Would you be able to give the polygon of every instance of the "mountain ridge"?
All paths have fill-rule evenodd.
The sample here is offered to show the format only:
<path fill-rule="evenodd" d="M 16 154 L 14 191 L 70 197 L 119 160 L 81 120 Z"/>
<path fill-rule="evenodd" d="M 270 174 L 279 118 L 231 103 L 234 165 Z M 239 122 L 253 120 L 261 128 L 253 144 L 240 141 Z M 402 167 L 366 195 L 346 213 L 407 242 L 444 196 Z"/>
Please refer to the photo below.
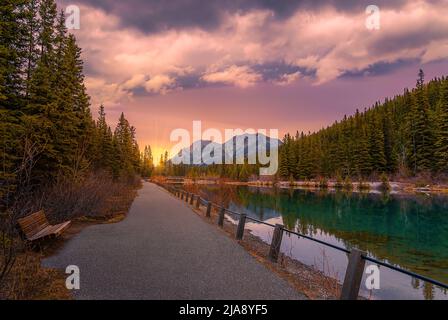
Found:
<path fill-rule="evenodd" d="M 214 155 L 213 151 L 219 149 L 221 150 L 222 158 L 220 163 L 226 163 L 226 159 L 232 159 L 232 163 L 237 163 L 243 161 L 243 159 L 258 158 L 257 156 L 260 151 L 266 153 L 269 149 L 272 153 L 271 145 L 273 145 L 274 150 L 279 148 L 282 144 L 281 140 L 270 137 L 260 133 L 250 134 L 246 133 L 244 134 L 235 136 L 223 143 L 219 143 L 209 140 L 198 140 L 194 142 L 188 147 L 181 149 L 176 155 L 172 157 L 170 161 L 177 164 L 211 165 Z M 195 152 L 201 155 L 201 159 L 200 163 L 193 163 Z M 208 153 L 204 154 L 211 156 L 203 158 L 204 149 Z M 227 152 L 231 147 L 233 151 L 231 155 Z"/>

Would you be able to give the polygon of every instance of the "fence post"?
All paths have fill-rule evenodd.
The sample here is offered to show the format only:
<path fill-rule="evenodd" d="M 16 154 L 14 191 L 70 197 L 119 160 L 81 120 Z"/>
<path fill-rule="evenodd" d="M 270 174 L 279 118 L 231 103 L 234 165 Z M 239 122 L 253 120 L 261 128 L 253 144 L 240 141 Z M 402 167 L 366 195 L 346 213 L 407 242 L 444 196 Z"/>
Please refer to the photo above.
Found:
<path fill-rule="evenodd" d="M 284 226 L 279 224 L 276 224 L 273 235 L 270 248 L 269 255 L 269 259 L 273 262 L 277 262 L 278 260 L 279 255 L 282 241 Z"/>
<path fill-rule="evenodd" d="M 207 218 L 211 217 L 211 210 L 212 204 L 209 200 L 207 203 L 206 216 L 207 217 L 209 217 Z"/>
<path fill-rule="evenodd" d="M 241 214 L 239 220 L 238 227 L 237 225 L 236 238 L 238 240 L 242 240 L 244 232 L 246 218 L 246 214 Z"/>
<path fill-rule="evenodd" d="M 196 196 L 193 194 L 191 194 L 190 201 L 190 205 L 193 205 L 194 197 Z"/>
<path fill-rule="evenodd" d="M 201 199 L 199 195 L 197 196 L 196 209 L 199 209 L 200 205 L 200 199 Z"/>
<path fill-rule="evenodd" d="M 218 226 L 223 227 L 224 223 L 225 212 L 225 208 L 223 206 L 220 210 L 218 218 Z"/>
<path fill-rule="evenodd" d="M 343 285 L 340 298 L 342 300 L 357 300 L 362 279 L 365 265 L 365 261 L 361 256 L 366 253 L 356 249 L 352 249 L 349 255 L 349 259 L 348 264 L 346 271 Z"/>

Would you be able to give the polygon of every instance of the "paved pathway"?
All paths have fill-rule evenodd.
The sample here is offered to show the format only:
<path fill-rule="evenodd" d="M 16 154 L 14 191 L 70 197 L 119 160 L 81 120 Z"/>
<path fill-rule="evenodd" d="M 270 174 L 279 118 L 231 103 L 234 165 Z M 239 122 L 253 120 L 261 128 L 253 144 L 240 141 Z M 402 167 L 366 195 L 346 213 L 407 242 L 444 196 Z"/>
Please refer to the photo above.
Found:
<path fill-rule="evenodd" d="M 303 298 L 285 281 L 258 262 L 234 240 L 228 237 L 215 227 L 208 224 L 195 214 L 185 203 L 153 184 L 145 182 L 130 210 L 128 217 L 121 223 L 89 226 L 69 241 L 58 254 L 43 261 L 45 266 L 65 269 L 69 265 L 77 265 L 80 269 L 81 289 L 74 294 L 77 299 L 299 299 Z"/>

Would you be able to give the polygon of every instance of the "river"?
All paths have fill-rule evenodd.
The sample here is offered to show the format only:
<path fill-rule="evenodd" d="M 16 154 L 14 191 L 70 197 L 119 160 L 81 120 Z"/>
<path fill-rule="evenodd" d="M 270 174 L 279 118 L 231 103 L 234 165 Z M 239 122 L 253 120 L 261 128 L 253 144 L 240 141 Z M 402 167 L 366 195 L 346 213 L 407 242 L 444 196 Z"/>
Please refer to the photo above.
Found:
<path fill-rule="evenodd" d="M 203 197 L 225 205 L 231 210 L 236 211 L 272 224 L 281 223 L 288 229 L 349 249 L 355 247 L 367 252 L 370 256 L 448 284 L 448 196 L 436 195 L 400 195 L 363 193 L 347 193 L 331 191 L 316 191 L 297 189 L 266 188 L 224 185 L 191 185 L 183 187 L 191 192 L 200 193 Z M 320 270 L 342 282 L 347 264 L 347 255 L 342 252 L 287 233 L 283 239 L 281 249 L 283 253 L 304 263 Z M 367 290 L 363 282 L 361 294 L 372 299 L 448 299 L 448 291 L 384 267 L 380 267 L 380 290 Z M 272 228 L 261 224 L 249 222 L 245 225 L 255 235 L 269 244 L 272 236 Z"/>

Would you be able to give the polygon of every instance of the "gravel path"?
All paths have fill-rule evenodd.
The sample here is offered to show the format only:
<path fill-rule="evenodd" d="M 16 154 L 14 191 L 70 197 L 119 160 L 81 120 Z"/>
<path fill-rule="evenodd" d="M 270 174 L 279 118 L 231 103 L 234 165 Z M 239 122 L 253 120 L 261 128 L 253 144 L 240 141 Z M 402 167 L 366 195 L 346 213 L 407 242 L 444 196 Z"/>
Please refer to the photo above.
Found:
<path fill-rule="evenodd" d="M 195 214 L 186 204 L 155 185 L 145 182 L 133 204 L 126 219 L 118 224 L 96 225 L 87 227 L 66 243 L 57 254 L 44 260 L 44 266 L 65 269 L 69 265 L 77 265 L 80 269 L 80 277 L 81 289 L 74 292 L 77 299 L 304 299 L 288 283 L 259 263 L 234 240 L 228 237 L 215 227 L 208 224 Z"/>

